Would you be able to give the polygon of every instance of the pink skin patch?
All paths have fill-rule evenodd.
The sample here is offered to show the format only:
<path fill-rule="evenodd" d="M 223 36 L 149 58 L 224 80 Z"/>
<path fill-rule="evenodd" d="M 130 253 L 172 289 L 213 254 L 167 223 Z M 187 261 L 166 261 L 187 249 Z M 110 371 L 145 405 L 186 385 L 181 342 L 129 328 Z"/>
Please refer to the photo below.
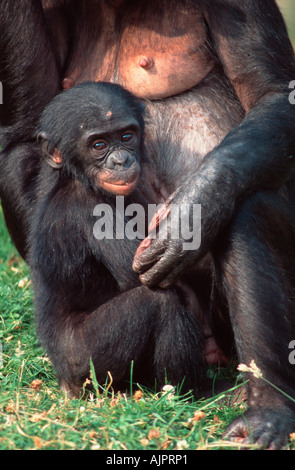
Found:
<path fill-rule="evenodd" d="M 138 257 L 139 256 L 151 245 L 152 241 L 152 239 L 147 238 L 141 242 L 135 254 L 134 258 Z"/>
<path fill-rule="evenodd" d="M 52 158 L 53 162 L 58 165 L 62 164 L 62 156 L 60 151 L 56 149 L 55 149 L 53 153 Z"/>
<path fill-rule="evenodd" d="M 154 65 L 154 59 L 151 57 L 142 56 L 139 61 L 139 66 L 144 69 L 147 70 L 151 69 Z"/>
<path fill-rule="evenodd" d="M 162 222 L 167 218 L 171 211 L 170 207 L 163 205 L 156 213 L 150 222 L 148 230 L 151 232 L 155 231 L 159 226 L 161 222 Z M 147 238 L 141 242 L 135 254 L 135 258 L 141 255 L 145 250 L 151 246 L 152 240 L 151 238 Z"/>
<path fill-rule="evenodd" d="M 222 351 L 217 345 L 213 336 L 210 336 L 205 339 L 205 358 L 208 364 L 227 364 L 229 361 Z"/>
<path fill-rule="evenodd" d="M 67 77 L 63 79 L 62 84 L 62 88 L 65 90 L 71 88 L 75 84 L 74 80 L 70 77 Z"/>
<path fill-rule="evenodd" d="M 171 208 L 166 206 L 167 205 L 163 205 L 156 213 L 152 219 L 149 225 L 149 232 L 155 231 L 163 221 L 167 218 L 171 211 Z"/>

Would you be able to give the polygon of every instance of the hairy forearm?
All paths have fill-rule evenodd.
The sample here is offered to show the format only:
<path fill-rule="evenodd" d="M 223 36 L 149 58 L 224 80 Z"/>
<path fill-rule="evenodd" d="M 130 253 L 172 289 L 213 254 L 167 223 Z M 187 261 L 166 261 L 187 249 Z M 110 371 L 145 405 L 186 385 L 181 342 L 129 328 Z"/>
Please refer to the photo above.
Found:
<path fill-rule="evenodd" d="M 23 0 L 19 2 L 9 0 L 1 3 L 0 12 L 0 80 L 3 86 L 3 103 L 0 108 L 0 123 L 5 126 L 14 126 L 25 122 L 25 126 L 17 125 L 17 132 L 24 138 L 31 136 L 35 123 L 36 117 L 52 97 L 57 93 L 59 86 L 59 76 L 56 63 L 47 31 L 40 0 Z"/>

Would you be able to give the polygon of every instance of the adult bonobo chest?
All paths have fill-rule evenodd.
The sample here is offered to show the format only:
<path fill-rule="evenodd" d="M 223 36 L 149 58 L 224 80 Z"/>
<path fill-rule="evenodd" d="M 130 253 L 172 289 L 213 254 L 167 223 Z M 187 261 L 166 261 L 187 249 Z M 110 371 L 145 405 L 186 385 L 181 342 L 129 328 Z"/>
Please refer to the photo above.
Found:
<path fill-rule="evenodd" d="M 83 13 L 85 7 L 81 5 L 80 10 L 72 13 L 71 28 L 79 28 L 79 35 L 75 35 L 68 54 L 70 58 L 65 69 L 63 86 L 67 88 L 73 84 L 82 82 L 86 80 L 107 81 L 120 84 L 139 97 L 151 99 L 165 98 L 186 91 L 202 81 L 213 67 L 214 62 L 206 45 L 206 28 L 199 9 L 186 0 L 182 1 L 182 8 L 173 8 L 175 1 L 166 1 L 159 2 L 121 2 L 122 6 L 117 1 L 115 8 L 112 2 L 99 1 L 94 3 L 92 29 L 89 35 L 89 22 L 87 28 L 83 28 Z"/>
<path fill-rule="evenodd" d="M 158 196 L 158 202 L 162 202 L 194 172 L 202 158 L 218 144 L 232 128 L 242 120 L 244 113 L 241 106 L 224 80 L 223 74 L 216 70 L 216 57 L 210 44 L 205 21 L 199 2 L 182 1 L 180 8 L 178 0 L 148 1 L 98 1 L 92 2 L 92 20 L 89 24 L 89 10 L 83 2 L 78 2 L 75 10 L 66 2 L 60 13 L 60 20 L 64 22 L 63 30 L 65 35 L 63 40 L 59 37 L 57 47 L 64 65 L 61 80 L 62 87 L 66 89 L 88 80 L 112 82 L 123 86 L 138 97 L 146 100 L 145 131 L 145 152 L 151 165 L 143 165 L 145 185 L 151 195 L 150 185 Z M 51 10 L 47 1 L 47 19 L 50 32 L 55 30 L 55 25 L 51 21 Z M 66 40 L 66 31 L 70 32 L 71 41 Z M 52 40 L 57 40 L 53 33 Z"/>

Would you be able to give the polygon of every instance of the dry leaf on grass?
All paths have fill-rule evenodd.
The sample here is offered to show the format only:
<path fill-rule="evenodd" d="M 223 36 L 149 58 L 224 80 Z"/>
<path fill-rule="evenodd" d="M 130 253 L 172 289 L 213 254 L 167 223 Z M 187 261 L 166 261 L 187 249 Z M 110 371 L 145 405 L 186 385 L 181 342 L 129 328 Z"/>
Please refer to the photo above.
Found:
<path fill-rule="evenodd" d="M 42 385 L 42 381 L 40 379 L 36 379 L 31 382 L 30 386 L 33 390 L 37 391 L 41 390 Z"/>

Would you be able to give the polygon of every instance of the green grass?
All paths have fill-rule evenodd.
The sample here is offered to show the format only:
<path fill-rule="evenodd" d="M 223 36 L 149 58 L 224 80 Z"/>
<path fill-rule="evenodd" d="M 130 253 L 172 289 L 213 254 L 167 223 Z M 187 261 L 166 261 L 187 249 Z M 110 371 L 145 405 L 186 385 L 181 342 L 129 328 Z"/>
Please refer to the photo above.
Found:
<path fill-rule="evenodd" d="M 132 385 L 132 395 L 113 395 L 111 388 L 97 390 L 88 401 L 80 399 L 69 399 L 59 388 L 52 365 L 39 345 L 36 337 L 34 325 L 33 298 L 28 267 L 18 256 L 9 238 L 3 220 L 3 215 L 0 209 L 0 339 L 3 351 L 3 363 L 0 369 L 0 450 L 33 449 L 60 450 L 127 450 L 224 449 L 239 448 L 239 443 L 227 443 L 222 440 L 222 434 L 228 424 L 243 411 L 244 405 L 230 403 L 232 392 L 218 395 L 211 399 L 196 401 L 190 396 L 172 396 L 161 393 L 157 394 L 142 389 L 136 384 Z"/>

